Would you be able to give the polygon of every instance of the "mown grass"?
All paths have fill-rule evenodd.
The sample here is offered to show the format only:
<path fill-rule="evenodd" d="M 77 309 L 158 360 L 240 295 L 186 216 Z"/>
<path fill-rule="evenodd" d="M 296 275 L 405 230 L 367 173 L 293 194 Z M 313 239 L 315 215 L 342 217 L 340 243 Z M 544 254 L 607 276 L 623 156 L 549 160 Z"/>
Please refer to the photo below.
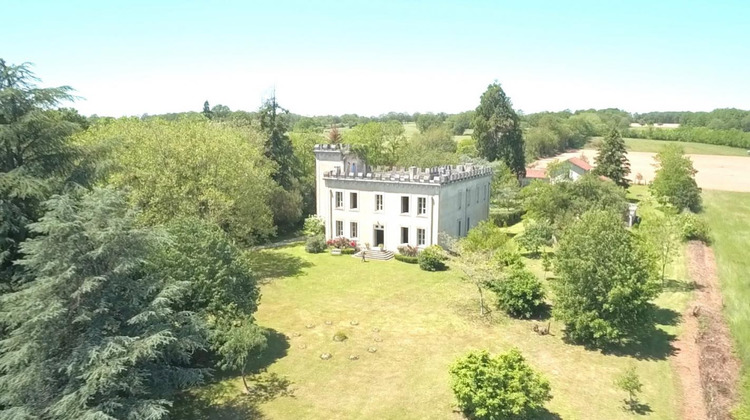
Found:
<path fill-rule="evenodd" d="M 520 348 L 531 364 L 549 378 L 555 398 L 547 405 L 549 418 L 593 419 L 627 419 L 633 416 L 622 409 L 623 393 L 614 387 L 613 379 L 629 366 L 635 366 L 644 384 L 642 400 L 650 408 L 645 417 L 657 419 L 674 419 L 678 417 L 680 397 L 667 356 L 670 352 L 670 341 L 677 332 L 678 318 L 690 293 L 679 288 L 665 293 L 656 301 L 661 325 L 645 346 L 606 353 L 566 343 L 562 340 L 561 325 L 552 320 L 552 336 L 539 336 L 531 331 L 532 321 L 512 320 L 495 311 L 489 319 L 478 318 L 478 297 L 475 289 L 452 270 L 436 273 L 423 272 L 416 266 L 395 261 L 363 263 L 354 257 L 306 254 L 301 246 L 255 252 L 252 262 L 265 280 L 262 290 L 262 300 L 257 316 L 259 324 L 273 329 L 284 350 L 268 360 L 268 371 L 293 381 L 294 396 L 283 396 L 256 403 L 246 396 L 246 404 L 253 407 L 244 411 L 236 409 L 239 379 L 235 377 L 194 391 L 192 399 L 212 409 L 200 411 L 202 418 L 217 419 L 229 410 L 238 419 L 248 418 L 244 413 L 252 413 L 253 418 L 358 419 L 380 418 L 385 419 L 415 418 L 432 419 L 459 418 L 453 412 L 454 400 L 450 389 L 448 367 L 458 357 L 471 349 L 487 349 L 492 352 L 502 352 L 514 346 Z M 670 275 L 682 282 L 686 276 L 680 259 Z M 529 266 L 538 276 L 543 277 L 540 260 L 527 260 Z M 333 335 L 341 329 L 349 338 L 343 342 L 333 342 Z M 332 360 L 320 360 L 323 352 L 332 353 Z M 377 347 L 376 353 L 367 352 L 368 347 Z M 349 360 L 350 355 L 357 355 L 359 360 Z"/>
<path fill-rule="evenodd" d="M 724 312 L 736 343 L 736 351 L 743 365 L 742 380 L 740 392 L 741 400 L 736 418 L 741 419 L 750 419 L 750 251 L 750 193 L 711 191 L 703 191 L 705 211 L 704 216 L 709 224 L 713 241 L 712 246 L 715 252 L 725 308 Z"/>
<path fill-rule="evenodd" d="M 638 152 L 646 152 L 659 153 L 667 144 L 675 144 L 681 146 L 687 154 L 719 155 L 728 156 L 748 156 L 747 149 L 724 146 L 707 144 L 645 139 L 625 138 L 626 147 L 629 151 Z M 584 148 L 592 148 L 596 141 L 600 141 L 602 137 L 593 137 Z"/>

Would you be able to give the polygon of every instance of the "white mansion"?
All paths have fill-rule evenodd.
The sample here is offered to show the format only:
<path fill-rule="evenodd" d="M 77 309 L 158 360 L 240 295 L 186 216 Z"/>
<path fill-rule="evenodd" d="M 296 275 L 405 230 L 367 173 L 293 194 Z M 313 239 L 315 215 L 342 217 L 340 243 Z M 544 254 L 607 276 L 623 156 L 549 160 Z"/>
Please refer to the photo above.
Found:
<path fill-rule="evenodd" d="M 411 168 L 368 168 L 351 150 L 349 145 L 322 144 L 313 146 L 316 160 L 317 215 L 324 220 L 327 239 L 347 237 L 362 245 L 369 244 L 373 247 L 383 244 L 385 249 L 395 251 L 398 246 L 407 244 L 421 248 L 438 243 L 438 232 L 444 232 L 455 237 L 464 236 L 469 229 L 489 217 L 490 185 L 493 173 L 491 169 L 469 165 L 445 166 L 426 169 Z"/>

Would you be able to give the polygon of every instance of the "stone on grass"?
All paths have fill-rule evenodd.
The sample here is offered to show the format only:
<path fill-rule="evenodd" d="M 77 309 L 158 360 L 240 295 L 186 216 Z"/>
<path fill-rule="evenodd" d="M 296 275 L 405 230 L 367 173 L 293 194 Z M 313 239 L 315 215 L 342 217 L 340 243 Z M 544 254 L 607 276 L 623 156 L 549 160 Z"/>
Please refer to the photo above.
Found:
<path fill-rule="evenodd" d="M 349 360 L 353 360 L 352 361 L 360 359 L 358 355 L 350 355 L 349 358 Z"/>
<path fill-rule="evenodd" d="M 355 326 L 359 324 L 357 320 L 354 320 L 349 323 L 354 326 Z"/>
<path fill-rule="evenodd" d="M 332 321 L 328 320 L 326 320 L 325 323 L 327 325 L 332 325 Z"/>
<path fill-rule="evenodd" d="M 337 342 L 342 342 L 348 339 L 348 336 L 343 331 L 339 331 L 333 336 L 333 340 Z"/>
<path fill-rule="evenodd" d="M 371 353 L 375 353 L 377 350 L 377 348 L 375 347 L 369 347 L 367 351 Z"/>
<path fill-rule="evenodd" d="M 328 353 L 322 353 L 320 356 L 321 359 L 324 360 L 328 360 L 332 358 L 332 354 Z"/>
<path fill-rule="evenodd" d="M 380 337 L 375 337 L 374 340 L 376 342 L 382 342 L 382 338 Z"/>
<path fill-rule="evenodd" d="M 372 331 L 376 333 L 380 331 L 380 329 L 378 328 L 373 328 Z"/>
<path fill-rule="evenodd" d="M 306 328 L 310 329 L 315 327 L 315 325 L 313 324 L 308 324 L 307 323 Z"/>
<path fill-rule="evenodd" d="M 307 347 L 307 345 L 305 344 L 299 344 L 298 347 L 300 349 L 306 349 Z"/>
<path fill-rule="evenodd" d="M 293 337 L 300 337 L 301 335 L 302 334 L 298 332 L 294 332 L 293 335 Z"/>

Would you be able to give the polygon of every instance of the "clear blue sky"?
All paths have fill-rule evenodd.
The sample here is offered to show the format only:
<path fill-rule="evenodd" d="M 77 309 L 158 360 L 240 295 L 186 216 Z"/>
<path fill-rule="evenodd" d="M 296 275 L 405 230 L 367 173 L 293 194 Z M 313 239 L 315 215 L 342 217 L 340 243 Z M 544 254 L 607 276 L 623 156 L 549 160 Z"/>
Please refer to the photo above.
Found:
<path fill-rule="evenodd" d="M 32 62 L 44 85 L 71 85 L 84 99 L 74 104 L 82 113 L 117 116 L 200 110 L 204 101 L 254 111 L 275 87 L 280 103 L 291 111 L 307 115 L 354 113 L 374 115 L 390 111 L 455 112 L 475 108 L 480 95 L 491 81 L 498 79 L 517 107 L 528 113 L 545 110 L 617 107 L 633 112 L 656 110 L 709 110 L 719 107 L 750 108 L 750 1 L 694 1 L 683 0 L 619 1 L 394 1 L 372 2 L 314 1 L 65 1 L 1 0 L 3 29 L 0 39 L 0 56 L 12 63 Z"/>

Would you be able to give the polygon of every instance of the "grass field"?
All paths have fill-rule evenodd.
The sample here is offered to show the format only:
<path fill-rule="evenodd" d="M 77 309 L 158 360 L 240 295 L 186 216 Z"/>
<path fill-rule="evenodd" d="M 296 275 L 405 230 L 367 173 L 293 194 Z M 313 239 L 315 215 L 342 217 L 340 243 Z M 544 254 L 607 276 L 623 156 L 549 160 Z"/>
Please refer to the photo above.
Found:
<path fill-rule="evenodd" d="M 190 404 L 202 406 L 181 411 L 183 418 L 233 419 L 256 418 L 354 419 L 459 418 L 452 410 L 454 402 L 449 383 L 448 367 L 459 356 L 472 349 L 487 349 L 492 352 L 500 352 L 518 346 L 530 363 L 550 379 L 554 398 L 547 406 L 549 419 L 627 419 L 633 416 L 622 409 L 623 393 L 613 386 L 613 379 L 629 366 L 635 366 L 644 384 L 642 402 L 649 405 L 645 417 L 656 419 L 676 419 L 681 398 L 667 357 L 670 352 L 670 341 L 678 331 L 679 316 L 689 296 L 683 281 L 686 277 L 682 255 L 671 268 L 672 287 L 657 299 L 659 327 L 650 337 L 646 346 L 603 353 L 564 343 L 559 324 L 552 322 L 552 336 L 539 336 L 531 331 L 532 321 L 510 320 L 496 311 L 489 320 L 479 318 L 477 292 L 454 271 L 431 273 L 422 271 L 416 266 L 395 261 L 363 263 L 354 258 L 306 254 L 301 246 L 252 253 L 253 266 L 258 274 L 268 280 L 262 288 L 262 301 L 257 315 L 258 323 L 273 330 L 273 357 L 266 361 L 268 372 L 290 379 L 295 395 L 275 397 L 251 406 L 248 398 L 237 400 L 241 383 L 235 376 L 195 391 Z M 336 331 L 344 331 L 350 338 L 342 343 L 331 340 Z M 541 277 L 542 272 L 539 260 L 528 260 L 529 267 Z M 332 353 L 332 359 L 323 361 L 319 356 L 325 352 Z M 377 347 L 376 353 L 367 352 L 368 347 Z M 359 356 L 358 360 L 349 360 L 350 355 Z"/>
<path fill-rule="evenodd" d="M 704 191 L 705 218 L 709 223 L 714 241 L 713 246 L 715 252 L 725 307 L 725 314 L 735 340 L 737 353 L 740 357 L 743 364 L 743 375 L 741 413 L 737 418 L 750 419 L 750 259 L 748 245 L 750 245 L 750 193 L 738 193 L 714 191 Z"/>
<path fill-rule="evenodd" d="M 747 150 L 740 148 L 736 148 L 725 146 L 696 143 L 643 139 L 625 138 L 626 147 L 629 151 L 638 152 L 647 152 L 656 153 L 662 150 L 665 145 L 670 144 L 676 144 L 682 146 L 687 154 L 721 155 L 726 156 L 748 156 Z M 592 148 L 595 141 L 601 140 L 601 137 L 593 137 L 585 147 Z"/>

